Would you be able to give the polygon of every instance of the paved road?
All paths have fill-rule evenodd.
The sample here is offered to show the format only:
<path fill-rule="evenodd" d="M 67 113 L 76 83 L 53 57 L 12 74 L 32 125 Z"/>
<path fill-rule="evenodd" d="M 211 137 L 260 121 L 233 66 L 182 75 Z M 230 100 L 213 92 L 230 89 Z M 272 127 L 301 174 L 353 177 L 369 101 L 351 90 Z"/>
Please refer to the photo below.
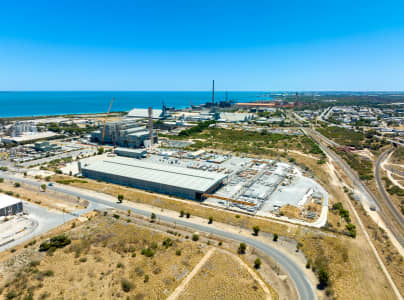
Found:
<path fill-rule="evenodd" d="M 181 219 L 174 218 L 162 215 L 156 214 L 159 219 L 165 222 L 173 223 L 190 228 L 197 231 L 205 232 L 225 238 L 245 243 L 260 250 L 267 255 L 271 257 L 284 268 L 295 285 L 298 293 L 301 300 L 317 299 L 314 288 L 313 286 L 299 266 L 297 265 L 284 254 L 278 250 L 265 243 L 258 241 L 255 239 L 217 229 L 213 227 L 197 224 Z M 150 217 L 151 212 L 149 211 L 139 209 L 105 200 L 98 197 L 82 193 L 76 190 L 71 190 L 62 186 L 54 185 L 56 186 L 48 187 L 48 189 L 78 197 L 86 200 L 97 206 L 111 207 L 117 209 L 126 211 L 130 209 L 132 213 L 148 217 Z M 12 175 L 0 172 L 0 177 L 25 183 L 34 185 L 39 187 L 42 183 L 31 179 L 12 176 Z"/>
<path fill-rule="evenodd" d="M 319 144 L 323 151 L 327 153 L 343 170 L 345 173 L 351 180 L 355 186 L 361 193 L 366 199 L 369 204 L 369 206 L 374 205 L 383 221 L 401 246 L 404 247 L 404 239 L 401 234 L 396 227 L 389 216 L 387 216 L 383 208 L 379 204 L 377 200 L 371 191 L 365 186 L 357 175 L 344 160 L 328 148 L 323 146 L 320 140 L 324 137 L 319 133 L 313 130 L 305 129 L 305 133 L 308 135 Z"/>
<path fill-rule="evenodd" d="M 385 159 L 388 154 L 393 150 L 389 149 L 382 153 L 379 157 L 376 163 L 376 179 L 379 189 L 380 190 L 383 197 L 384 198 L 391 213 L 393 215 L 397 222 L 403 229 L 404 227 L 404 218 L 400 211 L 398 211 L 396 207 L 393 203 L 391 199 L 388 194 L 384 188 L 380 175 L 380 170 L 381 164 Z"/>

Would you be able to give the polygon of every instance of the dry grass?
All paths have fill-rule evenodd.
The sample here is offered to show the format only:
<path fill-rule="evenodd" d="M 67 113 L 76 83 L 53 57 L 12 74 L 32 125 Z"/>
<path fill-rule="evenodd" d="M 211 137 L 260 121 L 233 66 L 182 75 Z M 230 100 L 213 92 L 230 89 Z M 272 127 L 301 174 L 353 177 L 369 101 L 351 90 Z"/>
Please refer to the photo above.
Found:
<path fill-rule="evenodd" d="M 190 282 L 178 299 L 261 299 L 265 299 L 265 293 L 258 283 L 254 280 L 245 268 L 231 256 L 222 252 L 216 251 L 216 253 L 205 263 L 201 269 Z"/>
<path fill-rule="evenodd" d="M 280 213 L 287 217 L 295 219 L 299 219 L 301 218 L 300 214 L 300 210 L 298 207 L 291 205 L 285 205 L 280 208 Z"/>
<path fill-rule="evenodd" d="M 21 295 L 28 295 L 30 291 L 37 297 L 43 295 L 48 295 L 53 299 L 61 297 L 68 299 L 111 299 L 129 296 L 138 299 L 162 299 L 167 297 L 193 268 L 201 258 L 206 250 L 206 245 L 189 241 L 172 240 L 173 245 L 166 249 L 162 243 L 169 235 L 149 230 L 132 224 L 121 223 L 109 217 L 96 217 L 82 226 L 77 227 L 67 233 L 72 240 L 72 244 L 63 249 L 56 250 L 53 255 L 43 255 L 38 266 L 27 266 L 17 273 L 15 279 L 9 282 L 3 291 L 4 296 L 12 290 Z M 147 257 L 141 254 L 141 250 L 150 247 L 154 247 L 155 243 L 157 247 L 153 257 Z M 122 284 L 124 279 L 128 284 L 130 291 L 124 291 Z M 45 275 L 48 270 L 54 273 L 49 276 Z M 181 255 L 176 254 L 176 250 L 181 250 Z M 147 274 L 149 280 L 145 280 Z"/>
<path fill-rule="evenodd" d="M 398 252 L 391 242 L 385 231 L 376 224 L 366 212 L 363 207 L 358 204 L 357 203 L 356 208 L 362 220 L 371 239 L 386 267 L 397 287 L 402 295 L 404 294 L 404 259 Z"/>
<path fill-rule="evenodd" d="M 4 191 L 9 191 L 13 192 L 13 196 L 18 198 L 44 206 L 50 208 L 58 210 L 63 210 L 67 212 L 70 212 L 74 210 L 83 208 L 87 205 L 87 201 L 79 200 L 77 198 L 63 194 L 58 193 L 54 191 L 49 191 L 43 192 L 38 188 L 28 185 L 21 183 L 21 187 L 15 187 L 13 183 L 5 180 L 3 183 L 0 183 L 0 189 Z"/>

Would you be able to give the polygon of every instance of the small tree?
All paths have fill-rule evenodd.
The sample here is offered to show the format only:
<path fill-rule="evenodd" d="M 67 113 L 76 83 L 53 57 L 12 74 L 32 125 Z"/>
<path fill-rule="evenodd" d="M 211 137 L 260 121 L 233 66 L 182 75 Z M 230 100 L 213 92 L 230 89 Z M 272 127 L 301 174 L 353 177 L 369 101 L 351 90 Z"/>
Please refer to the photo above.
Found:
<path fill-rule="evenodd" d="M 193 234 L 192 239 L 194 241 L 198 241 L 199 239 L 199 235 L 197 234 Z"/>
<path fill-rule="evenodd" d="M 326 287 L 328 285 L 329 281 L 329 277 L 328 273 L 325 269 L 321 268 L 320 270 L 319 268 L 318 274 L 318 278 L 321 286 Z"/>
<path fill-rule="evenodd" d="M 213 217 L 211 216 L 210 215 L 208 223 L 211 224 L 213 223 Z"/>
<path fill-rule="evenodd" d="M 186 218 L 190 218 L 190 213 L 188 211 L 186 214 Z"/>
<path fill-rule="evenodd" d="M 128 211 L 128 216 L 132 215 L 131 214 L 131 210 L 129 208 L 128 210 L 127 213 Z"/>
<path fill-rule="evenodd" d="M 41 187 L 42 191 L 44 191 L 45 193 L 46 189 L 46 184 L 42 184 Z"/>
<path fill-rule="evenodd" d="M 253 231 L 255 236 L 258 236 L 260 230 L 259 226 L 255 225 L 257 226 L 253 226 Z"/>
<path fill-rule="evenodd" d="M 184 217 L 184 213 L 185 214 L 183 209 L 182 211 L 181 209 L 180 213 L 180 217 Z"/>
<path fill-rule="evenodd" d="M 245 254 L 247 247 L 248 246 L 244 243 L 240 243 L 238 250 L 238 253 L 241 254 Z"/>
<path fill-rule="evenodd" d="M 254 260 L 254 267 L 255 269 L 259 269 L 261 265 L 261 260 L 259 258 L 256 258 L 255 262 Z"/>
<path fill-rule="evenodd" d="M 155 213 L 152 213 L 151 216 L 151 222 L 154 222 L 156 220 L 156 216 Z"/>
<path fill-rule="evenodd" d="M 124 196 L 121 194 L 120 194 L 116 197 L 118 198 L 118 202 L 121 203 L 123 202 Z"/>
<path fill-rule="evenodd" d="M 273 241 L 276 242 L 277 242 L 278 238 L 278 234 L 276 233 L 274 233 L 273 237 Z"/>
<path fill-rule="evenodd" d="M 19 187 L 22 185 L 18 182 L 15 182 L 14 185 L 14 187 L 18 188 Z"/>
<path fill-rule="evenodd" d="M 103 154 L 104 153 L 104 149 L 105 148 L 101 147 L 100 148 L 99 147 L 97 151 L 99 155 Z"/>

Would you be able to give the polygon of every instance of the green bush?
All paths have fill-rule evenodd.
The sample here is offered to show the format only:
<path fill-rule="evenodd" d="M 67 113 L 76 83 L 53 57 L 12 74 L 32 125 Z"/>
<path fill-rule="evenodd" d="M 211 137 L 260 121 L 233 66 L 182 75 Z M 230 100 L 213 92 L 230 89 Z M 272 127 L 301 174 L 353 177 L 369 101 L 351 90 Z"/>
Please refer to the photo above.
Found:
<path fill-rule="evenodd" d="M 142 249 L 141 254 L 147 257 L 153 257 L 155 253 L 154 252 L 149 246 L 148 248 L 144 249 Z"/>
<path fill-rule="evenodd" d="M 134 287 L 133 283 L 128 280 L 124 278 L 122 278 L 121 281 L 121 286 L 123 291 L 126 292 L 130 292 Z"/>
<path fill-rule="evenodd" d="M 53 237 L 48 241 L 42 242 L 44 243 L 40 244 L 39 251 L 47 251 L 51 249 L 52 248 L 62 248 L 70 244 L 71 242 L 70 238 L 69 238 L 65 235 L 59 235 Z"/>
<path fill-rule="evenodd" d="M 258 236 L 260 229 L 260 227 L 256 225 L 254 226 L 253 227 L 253 232 L 255 236 Z"/>
<path fill-rule="evenodd" d="M 246 253 L 247 245 L 244 243 L 240 243 L 238 250 L 239 255 L 240 254 L 244 254 Z"/>
<path fill-rule="evenodd" d="M 254 262 L 254 267 L 255 269 L 259 269 L 261 265 L 261 261 L 258 257 Z"/>

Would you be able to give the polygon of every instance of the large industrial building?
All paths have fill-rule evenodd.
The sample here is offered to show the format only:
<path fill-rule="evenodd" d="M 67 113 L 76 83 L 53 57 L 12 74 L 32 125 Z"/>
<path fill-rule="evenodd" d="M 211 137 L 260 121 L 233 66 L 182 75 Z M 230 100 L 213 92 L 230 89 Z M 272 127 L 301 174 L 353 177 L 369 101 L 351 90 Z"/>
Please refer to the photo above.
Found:
<path fill-rule="evenodd" d="M 227 175 L 218 173 L 160 164 L 131 158 L 119 157 L 105 159 L 88 165 L 81 166 L 81 171 L 83 176 L 93 179 L 132 187 L 193 200 L 201 200 L 204 193 L 211 194 L 222 186 L 223 182 L 227 177 Z"/>
<path fill-rule="evenodd" d="M 23 212 L 23 205 L 21 200 L 4 194 L 0 194 L 0 217 L 3 217 L 17 214 Z"/>
<path fill-rule="evenodd" d="M 150 133 L 148 129 L 144 126 L 140 125 L 136 120 L 121 120 L 123 121 L 112 122 L 106 123 L 105 128 L 105 132 L 103 142 L 107 144 L 111 144 L 123 147 L 139 148 L 145 146 L 145 141 L 150 139 Z M 91 140 L 98 143 L 102 141 L 102 132 L 103 128 L 100 129 L 91 133 Z M 153 130 L 153 143 L 157 143 L 157 133 Z"/>

